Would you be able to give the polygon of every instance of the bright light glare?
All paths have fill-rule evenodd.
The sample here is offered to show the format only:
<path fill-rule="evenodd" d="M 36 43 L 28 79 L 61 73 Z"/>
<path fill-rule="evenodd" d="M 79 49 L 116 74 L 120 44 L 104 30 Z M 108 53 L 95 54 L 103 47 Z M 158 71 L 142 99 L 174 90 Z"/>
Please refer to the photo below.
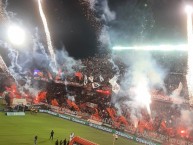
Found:
<path fill-rule="evenodd" d="M 186 13 L 192 13 L 193 11 L 193 10 L 192 6 L 189 5 L 188 4 L 185 8 Z"/>
<path fill-rule="evenodd" d="M 124 50 L 138 50 L 153 51 L 176 51 L 174 50 L 179 51 L 188 51 L 188 45 L 186 44 L 182 45 L 167 45 L 151 46 L 139 46 L 129 47 L 115 46 L 114 45 L 113 50 L 119 51 Z"/>
<path fill-rule="evenodd" d="M 151 113 L 150 106 L 151 100 L 151 96 L 149 92 L 148 87 L 147 81 L 144 77 L 143 79 L 143 76 L 138 76 L 139 80 L 140 83 L 138 84 L 137 85 L 134 91 L 135 91 L 135 100 L 136 102 L 144 107 L 146 107 L 147 110 L 150 115 Z"/>
<path fill-rule="evenodd" d="M 9 39 L 12 44 L 17 45 L 22 45 L 24 43 L 26 35 L 24 30 L 20 27 L 16 25 L 12 25 L 8 27 L 8 34 L 7 34 Z"/>

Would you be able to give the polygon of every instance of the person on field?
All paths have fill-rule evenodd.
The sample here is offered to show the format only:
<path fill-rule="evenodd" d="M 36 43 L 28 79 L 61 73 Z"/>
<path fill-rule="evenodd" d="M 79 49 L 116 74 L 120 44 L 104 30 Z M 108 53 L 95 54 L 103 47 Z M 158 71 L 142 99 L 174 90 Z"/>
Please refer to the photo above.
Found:
<path fill-rule="evenodd" d="M 62 139 L 61 141 L 60 139 L 60 145 L 64 144 L 63 143 Z"/>
<path fill-rule="evenodd" d="M 69 145 L 69 141 L 68 140 L 66 145 Z"/>
<path fill-rule="evenodd" d="M 34 145 L 38 144 L 37 143 L 37 134 L 34 138 Z"/>
<path fill-rule="evenodd" d="M 55 143 L 55 145 L 59 145 L 58 138 Z"/>
<path fill-rule="evenodd" d="M 54 140 L 53 139 L 54 133 L 53 129 L 50 134 L 50 139 Z"/>
<path fill-rule="evenodd" d="M 66 137 L 63 142 L 63 145 L 66 145 L 67 141 L 66 142 Z"/>
<path fill-rule="evenodd" d="M 70 141 L 73 139 L 74 135 L 74 133 L 71 133 L 70 136 Z"/>

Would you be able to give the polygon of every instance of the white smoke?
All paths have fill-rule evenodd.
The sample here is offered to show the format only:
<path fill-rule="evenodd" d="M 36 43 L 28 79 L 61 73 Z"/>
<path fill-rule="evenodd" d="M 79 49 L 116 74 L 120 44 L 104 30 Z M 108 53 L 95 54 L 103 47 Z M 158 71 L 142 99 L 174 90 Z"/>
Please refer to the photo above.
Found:
<path fill-rule="evenodd" d="M 70 57 L 67 51 L 63 48 L 62 50 L 57 50 L 56 53 L 56 59 L 59 66 L 65 71 L 67 75 L 71 75 L 75 73 L 76 70 L 75 69 L 76 67 L 81 66 L 81 61 L 79 60 L 75 60 L 74 58 Z"/>
<path fill-rule="evenodd" d="M 118 96 L 113 96 L 114 98 L 115 104 L 120 103 L 124 103 L 118 100 L 121 96 L 125 96 L 127 101 L 124 102 L 128 107 L 131 111 L 131 117 L 133 121 L 133 124 L 136 125 L 137 120 L 139 120 L 141 116 L 140 114 L 140 110 L 144 108 L 146 108 L 147 112 L 151 114 L 150 106 L 151 102 L 151 90 L 155 88 L 161 89 L 165 90 L 164 82 L 165 74 L 165 70 L 160 67 L 152 56 L 150 52 L 145 52 L 133 51 L 131 52 L 126 52 L 123 54 L 118 54 L 120 59 L 124 62 L 128 69 L 125 73 L 121 81 L 121 85 L 122 91 L 120 92 Z"/>
<path fill-rule="evenodd" d="M 119 76 L 120 75 L 120 71 L 119 68 L 115 63 L 113 58 L 111 58 L 107 60 L 112 64 L 112 70 L 115 70 L 116 71 L 116 75 Z"/>
<path fill-rule="evenodd" d="M 101 46 L 107 47 L 110 46 L 111 42 L 109 32 L 108 23 L 112 21 L 113 20 L 115 20 L 116 16 L 115 12 L 110 10 L 108 3 L 108 1 L 106 0 L 90 0 L 89 3 L 90 9 L 94 12 L 96 17 L 96 21 L 100 21 L 100 22 L 102 25 L 100 29 L 100 31 L 98 35 L 98 41 L 100 42 Z"/>
<path fill-rule="evenodd" d="M 188 130 L 192 130 L 193 128 L 192 126 L 193 122 L 193 112 L 189 110 L 181 110 L 181 115 L 180 120 L 182 124 L 186 127 L 187 127 Z"/>
<path fill-rule="evenodd" d="M 178 88 L 177 88 L 172 92 L 171 97 L 180 97 L 180 94 L 183 88 L 183 86 L 181 82 L 180 82 L 178 86 Z"/>
<path fill-rule="evenodd" d="M 129 81 L 131 85 L 135 85 L 139 83 L 140 83 L 140 79 L 142 80 L 146 80 L 147 84 L 149 88 L 152 87 L 158 86 L 164 88 L 164 80 L 166 73 L 164 69 L 159 66 L 153 57 L 152 57 L 150 52 L 140 52 L 137 51 L 133 52 L 124 54 L 126 55 L 126 57 L 122 56 L 124 57 L 121 56 L 122 61 L 127 65 L 129 69 L 125 75 L 125 81 L 123 81 L 123 85 L 126 84 L 124 83 Z"/>
<path fill-rule="evenodd" d="M 110 34 L 109 36 L 108 30 L 108 26 L 103 26 L 100 32 L 99 39 L 99 43 L 100 41 L 103 46 L 107 46 L 107 47 L 111 45 Z"/>

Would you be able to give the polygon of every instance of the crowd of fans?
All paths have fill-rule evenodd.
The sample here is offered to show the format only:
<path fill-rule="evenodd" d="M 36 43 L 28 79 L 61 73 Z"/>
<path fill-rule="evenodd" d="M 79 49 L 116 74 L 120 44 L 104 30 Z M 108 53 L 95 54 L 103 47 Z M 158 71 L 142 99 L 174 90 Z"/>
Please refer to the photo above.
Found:
<path fill-rule="evenodd" d="M 185 126 L 180 118 L 181 116 L 181 110 L 184 109 L 190 110 L 192 108 L 187 104 L 183 104 L 177 105 L 167 102 L 157 100 L 153 100 L 150 107 L 151 109 L 151 116 L 145 108 L 139 108 L 132 103 L 132 97 L 130 101 L 127 96 L 118 97 L 120 98 L 115 102 L 111 100 L 117 95 L 111 89 L 112 87 L 109 81 L 112 78 L 117 74 L 119 74 L 119 79 L 116 81 L 119 83 L 128 68 L 121 60 L 115 57 L 112 61 L 111 55 L 106 56 L 99 56 L 87 58 L 82 60 L 82 66 L 74 66 L 75 73 L 67 76 L 65 73 L 63 78 L 61 74 L 61 76 L 57 78 L 57 81 L 70 82 L 74 82 L 74 84 L 57 83 L 53 80 L 45 82 L 45 81 L 35 79 L 31 82 L 36 84 L 43 83 L 44 88 L 41 92 L 46 92 L 43 97 L 39 97 L 38 101 L 46 103 L 63 108 L 68 109 L 74 112 L 84 114 L 83 116 L 87 119 L 92 119 L 101 122 L 114 128 L 119 129 L 126 131 L 128 126 L 132 126 L 136 129 L 134 133 L 139 132 L 150 131 L 155 132 L 169 136 L 178 138 L 182 138 L 193 141 L 193 132 L 187 128 L 189 126 Z M 169 74 L 164 81 L 168 94 L 171 94 L 177 87 L 180 81 L 181 83 L 186 84 L 186 81 L 183 73 L 173 74 Z M 187 98 L 188 94 L 186 85 L 180 94 L 186 98 Z M 89 77 L 93 75 L 93 80 L 89 82 L 89 78 L 85 84 L 85 76 Z M 93 87 L 92 85 L 93 82 L 99 82 L 101 86 Z M 164 95 L 164 90 L 157 90 L 158 94 Z M 46 74 L 37 77 L 50 77 Z M 77 71 L 80 75 L 75 75 Z M 182 63 L 182 64 L 184 68 L 184 63 Z M 102 81 L 100 76 L 102 76 Z"/>

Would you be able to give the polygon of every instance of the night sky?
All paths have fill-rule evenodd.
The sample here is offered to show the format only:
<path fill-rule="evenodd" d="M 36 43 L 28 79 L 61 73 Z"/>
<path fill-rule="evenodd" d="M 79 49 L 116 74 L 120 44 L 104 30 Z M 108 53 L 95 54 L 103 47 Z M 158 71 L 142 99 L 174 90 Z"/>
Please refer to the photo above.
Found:
<path fill-rule="evenodd" d="M 115 12 L 116 18 L 109 22 L 98 21 L 102 26 L 105 25 L 108 27 L 108 33 L 111 39 L 111 43 L 108 47 L 110 48 L 115 45 L 122 45 L 129 46 L 136 45 L 167 44 L 175 44 L 186 43 L 186 15 L 184 11 L 184 7 L 187 3 L 191 3 L 191 1 L 179 0 L 108 0 L 109 4 L 110 10 Z M 64 46 L 71 56 L 77 58 L 81 58 L 94 55 L 96 53 L 100 53 L 100 47 L 102 47 L 98 41 L 98 34 L 95 28 L 85 15 L 85 6 L 81 5 L 78 0 L 42 0 L 42 4 L 47 18 L 53 42 L 56 49 L 60 49 Z M 37 0 L 9 0 L 8 10 L 16 14 L 16 18 L 22 21 L 22 22 L 29 31 L 33 32 L 35 27 L 38 27 L 41 35 L 45 39 L 43 26 L 39 14 Z M 95 13 L 96 18 L 99 14 Z"/>

